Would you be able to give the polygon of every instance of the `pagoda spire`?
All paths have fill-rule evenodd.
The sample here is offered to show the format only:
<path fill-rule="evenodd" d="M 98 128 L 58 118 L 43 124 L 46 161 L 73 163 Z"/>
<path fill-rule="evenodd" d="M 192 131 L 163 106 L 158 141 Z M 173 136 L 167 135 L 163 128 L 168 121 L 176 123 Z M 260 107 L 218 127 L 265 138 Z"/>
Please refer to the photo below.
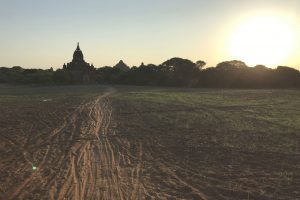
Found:
<path fill-rule="evenodd" d="M 73 61 L 80 62 L 84 62 L 83 54 L 80 48 L 79 43 L 78 41 L 77 46 L 77 47 L 75 51 L 74 52 L 73 57 Z"/>
<path fill-rule="evenodd" d="M 77 41 L 77 49 L 76 50 L 80 51 L 79 41 L 78 43 Z"/>

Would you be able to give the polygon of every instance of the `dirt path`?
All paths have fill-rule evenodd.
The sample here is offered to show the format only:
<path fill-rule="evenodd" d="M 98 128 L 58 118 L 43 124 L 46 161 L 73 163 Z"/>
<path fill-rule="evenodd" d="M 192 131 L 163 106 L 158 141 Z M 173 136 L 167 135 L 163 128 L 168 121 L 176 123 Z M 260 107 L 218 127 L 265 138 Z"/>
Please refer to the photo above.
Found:
<path fill-rule="evenodd" d="M 89 102 L 83 103 L 77 108 L 75 112 L 65 119 L 61 126 L 55 129 L 49 134 L 48 138 L 43 138 L 43 142 L 38 146 L 45 148 L 44 158 L 37 166 L 37 170 L 9 190 L 4 195 L 4 199 L 73 199 L 77 200 L 86 199 L 140 199 L 143 192 L 143 186 L 140 180 L 140 173 L 142 165 L 142 146 L 137 142 L 130 142 L 126 139 L 116 136 L 113 129 L 114 123 L 112 119 L 112 109 L 107 97 L 112 93 L 108 92 L 103 95 L 97 97 Z M 27 161 L 32 165 L 30 157 L 26 152 L 23 152 Z"/>
<path fill-rule="evenodd" d="M 65 117 L 60 126 L 52 129 L 51 133 L 37 137 L 33 137 L 28 140 L 28 144 L 14 146 L 21 146 L 16 151 L 20 153 L 24 159 L 25 164 L 22 166 L 27 166 L 27 171 L 23 168 L 18 170 L 15 174 L 22 174 L 22 178 L 14 185 L 5 191 L 1 191 L 0 199 L 10 200 L 19 199 L 25 199 L 38 200 L 42 199 L 59 200 L 67 199 L 78 200 L 90 200 L 97 199 L 110 200 L 114 199 L 118 200 L 165 199 L 207 199 L 197 186 L 190 183 L 186 176 L 186 170 L 167 162 L 163 155 L 167 153 L 160 150 L 159 144 L 152 140 L 143 140 L 123 134 L 119 129 L 116 135 L 117 123 L 114 121 L 110 96 L 115 92 L 111 90 L 86 102 L 82 102 L 72 113 Z M 38 152 L 41 154 L 39 163 L 35 163 L 33 154 L 29 152 Z M 36 164 L 37 170 L 29 172 L 28 166 Z"/>

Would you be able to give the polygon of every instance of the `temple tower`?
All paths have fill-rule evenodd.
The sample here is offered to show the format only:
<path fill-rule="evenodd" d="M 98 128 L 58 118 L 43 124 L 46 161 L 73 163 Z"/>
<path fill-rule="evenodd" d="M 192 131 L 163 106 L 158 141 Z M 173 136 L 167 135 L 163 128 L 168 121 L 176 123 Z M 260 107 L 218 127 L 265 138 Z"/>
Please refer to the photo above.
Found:
<path fill-rule="evenodd" d="M 77 43 L 77 47 L 75 50 L 73 54 L 73 58 L 71 62 L 63 65 L 63 70 L 66 70 L 70 76 L 71 82 L 74 83 L 88 83 L 92 82 L 95 70 L 94 66 L 89 64 L 90 63 L 85 62 L 83 54 L 80 48 L 79 43 Z"/>

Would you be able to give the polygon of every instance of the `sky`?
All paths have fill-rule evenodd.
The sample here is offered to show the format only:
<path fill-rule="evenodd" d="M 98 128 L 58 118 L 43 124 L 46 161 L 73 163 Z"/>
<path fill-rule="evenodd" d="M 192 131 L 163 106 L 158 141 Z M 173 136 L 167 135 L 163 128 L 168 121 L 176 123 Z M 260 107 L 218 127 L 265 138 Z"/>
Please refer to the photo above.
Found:
<path fill-rule="evenodd" d="M 159 64 L 173 57 L 179 57 L 189 59 L 193 61 L 204 60 L 208 66 L 213 66 L 222 61 L 240 59 L 243 55 L 231 54 L 231 49 L 236 47 L 239 41 L 232 42 L 232 38 L 251 17 L 259 16 L 263 13 L 271 13 L 270 16 L 284 19 L 293 35 L 291 41 L 294 46 L 289 46 L 289 54 L 282 60 L 275 64 L 271 62 L 270 67 L 275 67 L 279 65 L 286 65 L 300 69 L 300 0 L 294 0 L 189 0 L 77 0 L 0 0 L 0 25 L 1 29 L 0 42 L 0 66 L 21 66 L 25 68 L 61 68 L 63 64 L 71 61 L 73 53 L 78 41 L 84 54 L 85 59 L 88 63 L 92 63 L 97 67 L 115 65 L 120 59 L 131 66 L 139 66 L 141 62 Z M 257 63 L 252 59 L 250 63 L 245 62 L 250 65 L 267 63 Z M 241 36 L 242 40 L 247 40 Z"/>

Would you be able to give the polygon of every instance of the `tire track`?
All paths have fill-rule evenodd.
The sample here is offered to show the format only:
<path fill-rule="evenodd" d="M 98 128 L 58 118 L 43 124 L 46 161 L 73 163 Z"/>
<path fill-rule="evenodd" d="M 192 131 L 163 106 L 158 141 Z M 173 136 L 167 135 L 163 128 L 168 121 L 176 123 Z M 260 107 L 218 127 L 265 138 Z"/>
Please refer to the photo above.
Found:
<path fill-rule="evenodd" d="M 34 172 L 20 183 L 5 194 L 4 198 L 9 200 L 12 199 L 72 199 L 76 200 L 91 199 L 141 199 L 143 189 L 143 185 L 140 180 L 142 170 L 142 145 L 136 141 L 131 142 L 115 134 L 113 127 L 112 109 L 108 97 L 113 93 L 110 91 L 103 95 L 95 98 L 91 101 L 82 103 L 71 116 L 67 116 L 60 127 L 54 129 L 47 138 L 43 138 L 43 142 L 37 146 L 44 149 L 46 145 L 46 151 L 43 159 L 38 166 L 38 170 Z M 133 145 L 136 149 L 136 153 L 130 150 Z M 137 154 L 132 156 L 132 152 Z"/>

